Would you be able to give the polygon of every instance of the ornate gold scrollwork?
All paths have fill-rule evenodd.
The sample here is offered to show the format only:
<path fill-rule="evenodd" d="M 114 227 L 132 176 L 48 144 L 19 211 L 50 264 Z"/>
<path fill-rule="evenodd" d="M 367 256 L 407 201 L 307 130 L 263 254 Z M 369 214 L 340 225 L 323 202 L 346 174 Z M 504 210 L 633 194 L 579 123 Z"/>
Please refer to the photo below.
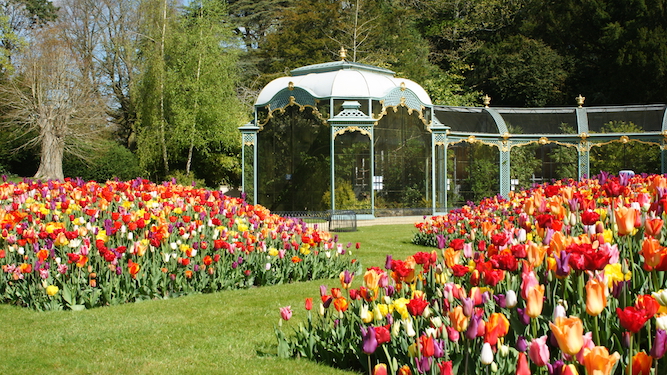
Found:
<path fill-rule="evenodd" d="M 621 143 L 626 144 L 630 141 L 628 137 L 625 135 L 624 135 L 619 138 L 619 139 Z"/>
<path fill-rule="evenodd" d="M 541 137 L 538 141 L 539 144 L 541 145 L 545 145 L 550 142 L 549 141 L 547 137 Z"/>
<path fill-rule="evenodd" d="M 370 133 L 368 130 L 361 128 L 357 126 L 349 126 L 335 132 L 334 134 L 334 138 L 345 133 L 346 132 L 353 132 L 357 131 L 361 133 L 363 135 L 370 137 Z"/>

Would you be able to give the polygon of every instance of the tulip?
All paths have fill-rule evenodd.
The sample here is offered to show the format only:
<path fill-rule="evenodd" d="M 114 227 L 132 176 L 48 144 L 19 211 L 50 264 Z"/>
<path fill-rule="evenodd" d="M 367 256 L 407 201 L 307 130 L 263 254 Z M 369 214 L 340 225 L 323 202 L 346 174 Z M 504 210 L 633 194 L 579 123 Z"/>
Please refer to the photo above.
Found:
<path fill-rule="evenodd" d="M 374 327 L 367 327 L 361 326 L 362 342 L 362 350 L 365 354 L 370 355 L 376 351 L 378 344 Z"/>
<path fill-rule="evenodd" d="M 360 317 L 363 323 L 369 323 L 373 321 L 373 314 L 369 311 L 369 307 L 365 304 L 361 307 L 360 312 Z"/>
<path fill-rule="evenodd" d="M 606 306 L 607 302 L 606 297 L 606 286 L 601 282 L 594 277 L 587 282 L 585 287 L 586 291 L 586 311 L 589 315 L 593 316 L 597 316 L 603 311 Z"/>
<path fill-rule="evenodd" d="M 663 357 L 667 351 L 667 331 L 662 329 L 658 329 L 650 353 L 651 356 L 657 359 L 659 359 Z"/>
<path fill-rule="evenodd" d="M 489 365 L 493 362 L 494 358 L 493 352 L 490 344 L 488 343 L 484 343 L 481 350 L 480 359 L 481 363 L 485 365 Z"/>
<path fill-rule="evenodd" d="M 516 375 L 531 375 L 530 368 L 527 359 L 526 354 L 522 352 L 520 352 L 518 358 L 516 371 Z"/>
<path fill-rule="evenodd" d="M 439 373 L 441 375 L 453 375 L 453 363 L 451 360 L 444 362 L 438 363 Z"/>
<path fill-rule="evenodd" d="M 313 298 L 306 298 L 305 301 L 305 309 L 309 311 L 312 310 L 313 304 Z"/>
<path fill-rule="evenodd" d="M 650 317 L 646 316 L 643 311 L 637 309 L 633 306 L 629 306 L 624 309 L 617 308 L 616 310 L 622 327 L 631 332 L 634 333 L 638 332 L 644 325 Z"/>
<path fill-rule="evenodd" d="M 518 302 L 516 292 L 513 290 L 508 290 L 505 295 L 505 303 L 507 308 L 514 308 L 517 304 Z"/>
<path fill-rule="evenodd" d="M 620 357 L 619 352 L 614 352 L 611 356 L 605 346 L 596 346 L 589 351 L 584 358 L 584 365 L 588 374 L 605 375 L 610 375 L 615 364 Z"/>
<path fill-rule="evenodd" d="M 509 321 L 504 314 L 500 313 L 492 313 L 489 318 L 485 326 L 485 342 L 489 342 L 492 346 L 496 345 L 499 337 L 504 337 L 509 331 Z"/>
<path fill-rule="evenodd" d="M 576 366 L 572 364 L 567 364 L 569 365 L 564 365 L 562 366 L 561 375 L 578 375 L 578 372 Z M 594 375 L 597 375 L 597 373 L 594 373 Z"/>
<path fill-rule="evenodd" d="M 387 365 L 383 363 L 381 363 L 376 365 L 375 364 L 372 375 L 387 375 Z"/>
<path fill-rule="evenodd" d="M 549 361 L 550 354 L 549 349 L 547 345 L 547 341 L 548 337 L 545 335 L 541 337 L 533 340 L 530 344 L 528 354 L 532 362 L 541 367 L 546 365 Z"/>
<path fill-rule="evenodd" d="M 538 317 L 542 312 L 544 297 L 545 285 L 540 285 L 531 288 L 527 293 L 526 309 L 525 312 L 529 317 L 534 318 Z"/>
<path fill-rule="evenodd" d="M 463 313 L 463 309 L 461 306 L 457 306 L 453 309 L 448 312 L 452 325 L 452 326 L 457 332 L 461 332 L 466 331 L 468 326 L 469 320 Z"/>
<path fill-rule="evenodd" d="M 619 235 L 625 235 L 629 234 L 633 232 L 635 228 L 635 222 L 638 215 L 638 211 L 636 209 L 623 206 L 617 208 L 614 212 L 615 217 Z"/>
<path fill-rule="evenodd" d="M 405 365 L 398 369 L 398 375 L 412 375 L 412 373 L 408 365 Z"/>
<path fill-rule="evenodd" d="M 645 222 L 645 231 L 644 233 L 648 236 L 654 237 L 654 238 L 659 236 L 661 232 L 664 223 L 662 219 L 658 218 L 654 218 L 652 219 L 647 219 Z"/>
<path fill-rule="evenodd" d="M 288 321 L 292 317 L 292 313 L 291 306 L 287 306 L 285 307 L 281 307 L 280 309 L 280 313 L 283 320 Z"/>
<path fill-rule="evenodd" d="M 633 356 L 632 361 L 632 371 L 631 375 L 648 375 L 650 374 L 653 361 L 653 358 L 642 351 L 641 351 Z"/>
<path fill-rule="evenodd" d="M 580 351 L 583 346 L 583 322 L 577 317 L 564 318 L 560 317 L 555 320 L 555 324 L 550 322 L 551 329 L 557 341 L 558 345 L 562 352 L 569 355 L 575 355 Z"/>
<path fill-rule="evenodd" d="M 47 285 L 46 291 L 47 295 L 51 296 L 55 296 L 58 293 L 59 289 L 57 286 L 53 285 L 49 285 L 48 287 Z"/>

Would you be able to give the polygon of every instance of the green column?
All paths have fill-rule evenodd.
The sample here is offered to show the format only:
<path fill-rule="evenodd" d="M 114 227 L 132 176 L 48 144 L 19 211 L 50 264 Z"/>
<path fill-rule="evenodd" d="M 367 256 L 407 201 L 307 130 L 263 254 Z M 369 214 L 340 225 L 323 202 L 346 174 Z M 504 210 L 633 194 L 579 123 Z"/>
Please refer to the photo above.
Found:
<path fill-rule="evenodd" d="M 579 177 L 580 181 L 584 176 L 590 177 L 590 154 L 591 142 L 586 140 L 585 138 L 582 138 L 577 148 L 578 150 L 578 165 Z"/>
<path fill-rule="evenodd" d="M 510 154 L 510 147 L 508 141 L 505 141 L 500 144 L 499 148 L 500 152 L 500 195 L 506 198 L 509 196 L 511 185 L 511 177 Z"/>

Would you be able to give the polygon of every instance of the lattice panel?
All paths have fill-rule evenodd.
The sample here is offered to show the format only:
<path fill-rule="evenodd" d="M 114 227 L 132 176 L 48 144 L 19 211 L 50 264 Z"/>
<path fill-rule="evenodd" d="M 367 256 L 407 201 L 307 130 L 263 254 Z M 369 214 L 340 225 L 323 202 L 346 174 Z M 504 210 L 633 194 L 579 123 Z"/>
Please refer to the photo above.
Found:
<path fill-rule="evenodd" d="M 395 88 L 384 98 L 384 106 L 387 107 L 397 106 L 403 104 L 409 108 L 420 111 L 422 110 L 422 104 L 416 95 L 411 90 L 407 89 Z"/>

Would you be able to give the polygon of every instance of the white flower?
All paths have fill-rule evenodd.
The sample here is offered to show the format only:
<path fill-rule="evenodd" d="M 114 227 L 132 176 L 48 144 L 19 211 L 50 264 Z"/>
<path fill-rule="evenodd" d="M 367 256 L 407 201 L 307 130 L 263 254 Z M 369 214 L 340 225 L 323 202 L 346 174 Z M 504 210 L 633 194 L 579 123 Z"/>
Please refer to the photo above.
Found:
<path fill-rule="evenodd" d="M 653 292 L 652 295 L 658 302 L 661 306 L 667 306 L 667 289 L 662 289 L 657 292 Z"/>
<path fill-rule="evenodd" d="M 413 323 L 411 319 L 407 319 L 409 320 L 402 320 L 405 329 L 407 334 L 409 337 L 413 337 L 416 336 L 416 332 L 415 332 Z"/>
<path fill-rule="evenodd" d="M 487 341 L 485 344 L 484 342 L 481 352 L 480 359 L 481 363 L 485 365 L 489 365 L 494 361 L 494 357 L 493 352 L 491 346 Z"/>
<path fill-rule="evenodd" d="M 505 298 L 505 302 L 507 307 L 509 308 L 513 308 L 518 304 L 516 292 L 513 290 L 508 290 L 506 293 Z"/>
<path fill-rule="evenodd" d="M 658 329 L 667 330 L 667 314 L 660 314 L 656 316 L 656 326 Z"/>

